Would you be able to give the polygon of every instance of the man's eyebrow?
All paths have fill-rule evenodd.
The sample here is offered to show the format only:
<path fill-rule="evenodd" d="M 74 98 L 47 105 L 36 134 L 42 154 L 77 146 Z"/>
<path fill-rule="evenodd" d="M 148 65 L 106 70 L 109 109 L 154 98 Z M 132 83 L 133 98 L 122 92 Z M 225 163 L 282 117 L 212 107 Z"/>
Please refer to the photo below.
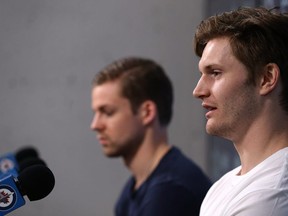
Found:
<path fill-rule="evenodd" d="M 209 63 L 207 66 L 206 64 L 204 68 L 211 69 L 216 67 L 220 67 L 222 66 L 216 63 Z"/>

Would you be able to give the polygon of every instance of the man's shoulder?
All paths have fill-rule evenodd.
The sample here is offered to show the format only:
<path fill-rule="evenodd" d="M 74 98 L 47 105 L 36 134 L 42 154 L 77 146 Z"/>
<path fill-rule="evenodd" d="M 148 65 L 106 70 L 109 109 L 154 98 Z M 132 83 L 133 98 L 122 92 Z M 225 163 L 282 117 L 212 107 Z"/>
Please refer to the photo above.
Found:
<path fill-rule="evenodd" d="M 168 177 L 173 178 L 183 178 L 191 180 L 198 178 L 202 179 L 203 178 L 207 178 L 206 174 L 204 172 L 200 166 L 190 158 L 183 154 L 181 150 L 177 147 L 173 146 L 169 152 L 164 157 L 161 161 L 155 171 L 159 173 L 158 174 L 170 176 Z"/>
<path fill-rule="evenodd" d="M 169 166 L 168 164 L 165 168 L 159 169 L 154 173 L 152 174 L 148 180 L 149 187 L 162 187 L 171 188 L 171 190 L 179 188 L 184 188 L 191 191 L 196 190 L 202 191 L 200 190 L 207 191 L 211 186 L 211 181 L 200 168 L 189 163 L 185 165 L 183 163 L 179 163 L 178 164 L 176 160 L 173 165 Z"/>

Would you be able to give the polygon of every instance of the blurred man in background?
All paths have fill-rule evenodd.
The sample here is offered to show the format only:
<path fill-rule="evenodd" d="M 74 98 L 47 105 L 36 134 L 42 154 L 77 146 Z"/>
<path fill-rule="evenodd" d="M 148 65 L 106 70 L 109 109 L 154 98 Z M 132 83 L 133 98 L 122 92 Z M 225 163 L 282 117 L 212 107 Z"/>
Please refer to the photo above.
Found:
<path fill-rule="evenodd" d="M 92 109 L 95 114 L 90 128 L 96 132 L 97 138 L 102 147 L 104 154 L 109 157 L 122 157 L 125 164 L 132 174 L 125 186 L 116 205 L 115 216 L 174 216 L 178 215 L 185 216 L 198 216 L 201 203 L 206 193 L 211 185 L 209 180 L 197 165 L 181 153 L 178 148 L 169 144 L 168 139 L 167 129 L 172 117 L 173 93 L 172 83 L 160 65 L 151 60 L 137 57 L 119 59 L 112 63 L 96 74 L 93 81 L 92 96 Z"/>

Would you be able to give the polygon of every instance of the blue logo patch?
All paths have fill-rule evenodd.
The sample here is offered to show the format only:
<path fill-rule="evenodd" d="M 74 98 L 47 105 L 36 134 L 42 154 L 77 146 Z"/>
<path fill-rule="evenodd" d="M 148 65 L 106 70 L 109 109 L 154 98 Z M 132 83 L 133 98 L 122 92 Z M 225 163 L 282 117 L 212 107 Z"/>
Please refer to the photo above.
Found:
<path fill-rule="evenodd" d="M 11 187 L 7 185 L 0 185 L 0 211 L 6 211 L 14 207 L 15 204 L 17 200 L 17 194 L 15 190 Z"/>

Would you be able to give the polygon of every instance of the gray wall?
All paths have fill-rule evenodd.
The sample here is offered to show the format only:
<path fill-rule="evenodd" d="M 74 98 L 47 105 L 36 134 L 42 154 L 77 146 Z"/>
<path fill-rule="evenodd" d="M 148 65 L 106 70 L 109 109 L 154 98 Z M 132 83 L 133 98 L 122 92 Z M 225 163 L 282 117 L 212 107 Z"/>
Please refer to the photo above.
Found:
<path fill-rule="evenodd" d="M 170 141 L 181 149 L 205 170 L 207 170 L 206 138 L 204 130 L 204 120 L 200 102 L 192 97 L 192 91 L 198 77 L 197 60 L 192 51 L 192 39 L 196 25 L 199 23 L 204 13 L 204 3 L 200 0 L 149 0 L 143 1 L 124 0 L 0 0 L 0 139 L 0 154 L 16 151 L 21 147 L 28 145 L 34 145 L 55 175 L 56 185 L 51 194 L 43 200 L 31 202 L 27 200 L 27 204 L 10 215 L 64 216 L 92 215 L 103 216 L 113 215 L 113 205 L 129 173 L 120 159 L 107 159 L 102 153 L 93 133 L 89 128 L 92 115 L 90 108 L 90 84 L 94 73 L 115 59 L 129 55 L 138 55 L 153 58 L 163 66 L 173 81 L 175 90 L 175 113 L 170 130 Z"/>

